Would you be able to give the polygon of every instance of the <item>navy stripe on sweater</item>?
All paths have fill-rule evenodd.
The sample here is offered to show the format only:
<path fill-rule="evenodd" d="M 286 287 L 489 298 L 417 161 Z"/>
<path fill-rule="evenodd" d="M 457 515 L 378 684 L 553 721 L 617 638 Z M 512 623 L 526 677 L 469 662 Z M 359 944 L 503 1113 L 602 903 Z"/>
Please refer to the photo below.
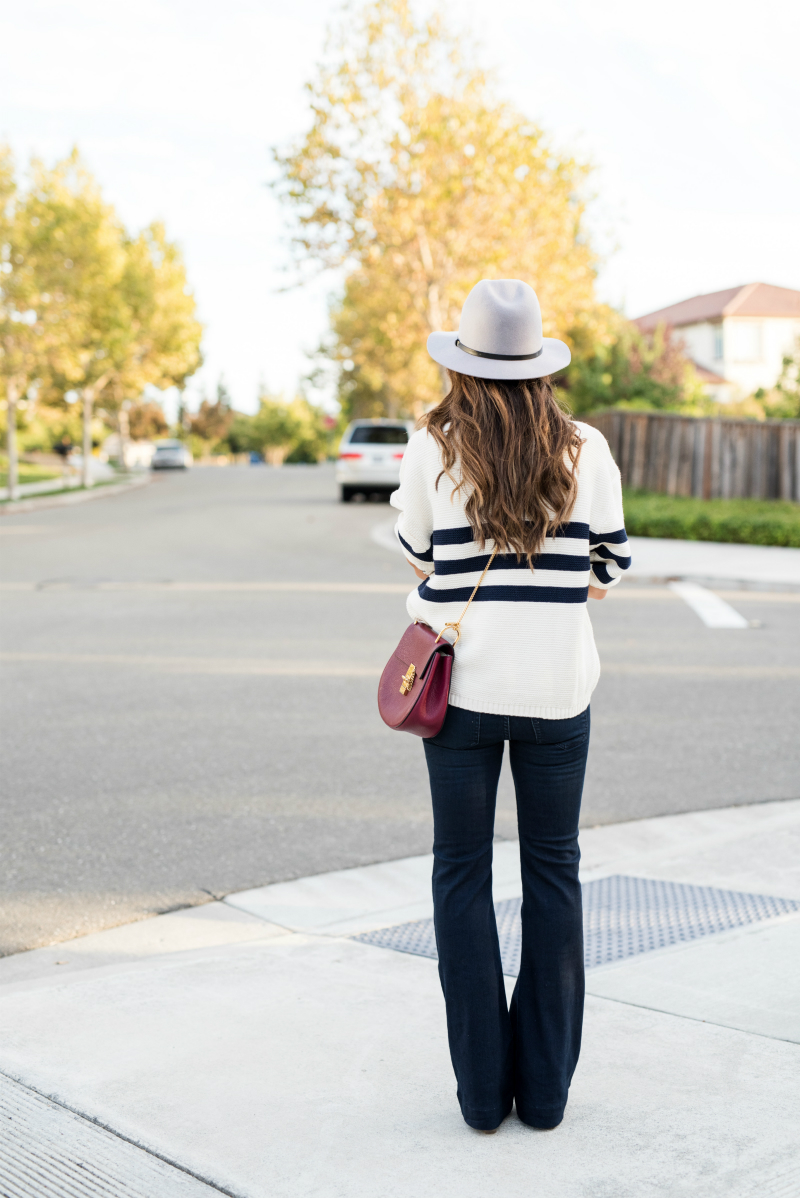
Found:
<path fill-rule="evenodd" d="M 622 557 L 615 554 L 604 545 L 600 545 L 593 550 L 595 554 L 608 560 L 612 560 L 623 570 L 628 569 L 631 563 L 631 556 Z"/>
<path fill-rule="evenodd" d="M 483 584 L 475 595 L 474 602 L 526 602 L 578 604 L 588 602 L 588 586 L 571 588 L 547 586 L 523 585 L 494 586 Z M 473 587 L 460 587 L 444 589 L 433 588 L 424 580 L 417 589 L 421 599 L 435 603 L 466 602 L 472 593 Z"/>
<path fill-rule="evenodd" d="M 419 560 L 429 562 L 433 561 L 433 551 L 432 547 L 424 551 L 416 551 L 402 536 L 398 531 L 397 535 L 401 544 L 406 550 L 406 551 Z"/>
<path fill-rule="evenodd" d="M 627 543 L 627 535 L 625 529 L 623 529 L 608 533 L 599 533 L 591 532 L 589 537 L 590 545 L 595 546 L 602 543 L 617 544 L 623 544 Z"/>
<path fill-rule="evenodd" d="M 578 556 L 554 553 L 541 553 L 534 558 L 534 568 L 539 569 L 573 572 L 581 572 L 590 570 L 590 560 L 588 556 Z M 449 575 L 479 572 L 485 568 L 490 559 L 490 554 L 467 558 L 435 560 L 435 575 Z M 516 553 L 497 555 L 490 568 L 490 572 L 497 569 L 530 570 L 527 557 L 517 558 Z"/>
<path fill-rule="evenodd" d="M 475 538 L 472 526 L 434 530 L 431 537 L 433 545 L 444 545 L 465 544 L 473 542 Z M 547 536 L 562 537 L 574 539 L 588 539 L 590 534 L 589 525 L 581 522 L 570 522 L 561 526 L 554 532 L 550 531 Z"/>
<path fill-rule="evenodd" d="M 612 582 L 612 577 L 606 565 L 596 562 L 593 565 L 593 572 L 598 581 L 605 585 L 607 585 Z"/>

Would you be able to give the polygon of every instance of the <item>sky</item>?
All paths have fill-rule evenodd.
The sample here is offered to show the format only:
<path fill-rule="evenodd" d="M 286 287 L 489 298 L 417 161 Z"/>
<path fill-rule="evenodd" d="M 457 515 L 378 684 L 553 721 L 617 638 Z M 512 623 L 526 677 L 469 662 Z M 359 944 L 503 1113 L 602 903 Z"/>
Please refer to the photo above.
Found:
<path fill-rule="evenodd" d="M 223 378 L 238 409 L 255 409 L 259 384 L 291 396 L 326 328 L 328 301 L 340 281 L 330 275 L 301 290 L 286 290 L 286 218 L 270 189 L 272 145 L 286 145 L 309 123 L 303 87 L 320 56 L 327 24 L 340 9 L 334 0 L 263 0 L 113 0 L 28 0 L 23 4 L 0 3 L 0 137 L 10 143 L 23 165 L 33 153 L 52 163 L 76 145 L 131 230 L 160 218 L 183 251 L 203 322 L 205 366 L 188 387 L 192 407 Z M 473 32 L 501 93 L 547 130 L 555 146 L 596 164 L 590 222 L 604 258 L 598 282 L 599 295 L 634 316 L 696 294 L 757 280 L 800 289 L 800 82 L 796 68 L 800 6 L 788 0 L 673 0 L 669 6 L 634 0 L 493 0 L 442 0 L 457 25 Z"/>

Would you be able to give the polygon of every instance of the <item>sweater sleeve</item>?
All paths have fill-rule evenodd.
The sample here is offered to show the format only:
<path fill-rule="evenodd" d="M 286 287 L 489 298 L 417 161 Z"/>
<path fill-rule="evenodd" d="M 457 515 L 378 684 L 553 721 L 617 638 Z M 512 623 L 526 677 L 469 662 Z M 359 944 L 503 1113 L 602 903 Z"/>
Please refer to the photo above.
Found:
<path fill-rule="evenodd" d="M 624 525 L 621 480 L 620 472 L 612 456 L 605 438 L 598 436 L 596 473 L 593 486 L 590 525 L 590 585 L 605 590 L 617 584 L 631 563 L 630 550 Z"/>
<path fill-rule="evenodd" d="M 400 513 L 395 529 L 395 534 L 404 553 L 410 563 L 427 574 L 433 573 L 433 550 L 432 543 L 433 521 L 432 510 L 428 491 L 425 464 L 427 433 L 424 429 L 414 433 L 410 439 L 400 467 L 400 487 L 390 496 L 390 502 Z"/>

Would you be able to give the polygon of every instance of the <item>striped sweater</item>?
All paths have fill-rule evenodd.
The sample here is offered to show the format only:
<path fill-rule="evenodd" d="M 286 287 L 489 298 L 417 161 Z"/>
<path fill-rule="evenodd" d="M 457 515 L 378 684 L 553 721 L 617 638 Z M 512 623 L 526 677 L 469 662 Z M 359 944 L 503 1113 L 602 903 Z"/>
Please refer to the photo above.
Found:
<path fill-rule="evenodd" d="M 499 553 L 478 591 L 461 628 L 452 676 L 450 704 L 471 710 L 504 715 L 567 719 L 585 710 L 599 678 L 600 666 L 587 607 L 589 585 L 606 590 L 616 584 L 631 561 L 624 527 L 620 475 L 603 435 L 593 427 L 575 422 L 583 440 L 578 466 L 578 494 L 570 521 L 546 540 L 531 572 L 527 559 Z M 407 598 L 408 614 L 440 631 L 446 622 L 457 620 L 489 558 L 494 543 L 479 548 L 465 514 L 464 501 L 445 474 L 435 487 L 442 465 L 435 439 L 422 429 L 411 436 L 402 464 L 399 489 L 391 496 L 391 504 L 400 511 L 395 531 L 407 559 L 429 576 Z"/>

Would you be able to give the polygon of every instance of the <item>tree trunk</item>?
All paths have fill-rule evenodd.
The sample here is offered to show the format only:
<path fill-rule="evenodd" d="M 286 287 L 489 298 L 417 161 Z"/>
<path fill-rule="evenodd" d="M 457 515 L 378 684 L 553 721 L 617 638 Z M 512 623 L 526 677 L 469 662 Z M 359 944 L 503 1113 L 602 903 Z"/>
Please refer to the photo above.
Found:
<path fill-rule="evenodd" d="M 439 296 L 439 289 L 437 283 L 432 283 L 428 290 L 429 322 L 432 331 L 442 331 L 442 320 Z M 443 395 L 447 394 L 450 388 L 450 383 L 446 368 L 442 364 L 437 363 L 442 383 Z"/>
<path fill-rule="evenodd" d="M 264 447 L 264 457 L 269 465 L 275 467 L 282 467 L 285 459 L 289 453 L 292 446 L 286 445 L 272 445 Z"/>
<path fill-rule="evenodd" d="M 428 302 L 428 321 L 430 332 L 443 331 L 443 320 L 441 310 L 439 287 L 434 278 L 434 263 L 426 231 L 423 226 L 418 226 L 417 230 L 421 261 L 428 280 L 427 298 Z M 442 365 L 437 363 L 441 378 L 444 396 L 449 390 L 450 385 L 446 369 Z"/>
<path fill-rule="evenodd" d="M 121 406 L 118 410 L 118 417 L 117 421 L 119 444 L 119 468 L 124 473 L 128 473 L 127 456 L 127 448 L 130 434 L 128 410 Z"/>
<path fill-rule="evenodd" d="M 8 465 L 7 488 L 8 500 L 14 500 L 18 498 L 18 466 L 17 443 L 17 403 L 19 391 L 16 378 L 7 378 L 6 390 L 7 398 L 7 451 Z"/>
<path fill-rule="evenodd" d="M 90 465 L 92 448 L 91 437 L 91 426 L 94 395 L 92 387 L 86 387 L 83 391 L 83 409 L 82 413 L 83 421 L 82 456 L 81 483 L 82 487 L 87 488 L 91 486 Z"/>

